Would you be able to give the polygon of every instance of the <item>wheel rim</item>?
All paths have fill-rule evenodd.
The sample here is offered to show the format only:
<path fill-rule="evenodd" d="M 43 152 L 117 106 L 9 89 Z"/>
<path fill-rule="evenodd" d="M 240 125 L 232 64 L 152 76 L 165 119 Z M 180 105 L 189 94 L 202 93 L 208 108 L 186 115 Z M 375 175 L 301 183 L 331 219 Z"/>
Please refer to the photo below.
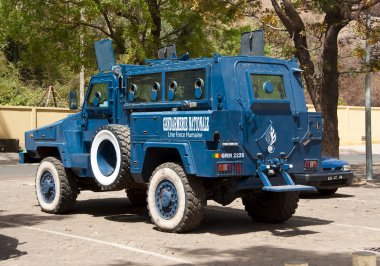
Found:
<path fill-rule="evenodd" d="M 168 220 L 174 217 L 177 212 L 178 208 L 178 196 L 177 191 L 173 183 L 168 180 L 164 180 L 159 183 L 155 192 L 155 204 L 159 214 L 161 217 Z"/>
<path fill-rule="evenodd" d="M 44 171 L 46 172 L 43 172 L 40 183 L 41 192 L 43 200 L 47 203 L 52 203 L 54 200 L 56 194 L 54 177 L 53 176 L 49 171 Z"/>
<path fill-rule="evenodd" d="M 104 176 L 110 176 L 115 170 L 117 163 L 117 158 L 116 151 L 111 141 L 107 140 L 103 140 L 99 146 L 97 154 L 97 160 L 99 168 L 99 169 Z"/>

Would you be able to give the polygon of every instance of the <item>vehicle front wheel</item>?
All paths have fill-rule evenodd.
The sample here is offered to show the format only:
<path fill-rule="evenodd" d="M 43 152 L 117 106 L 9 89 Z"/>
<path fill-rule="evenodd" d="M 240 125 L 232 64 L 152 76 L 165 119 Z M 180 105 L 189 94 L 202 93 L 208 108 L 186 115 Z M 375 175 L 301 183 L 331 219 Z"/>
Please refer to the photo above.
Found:
<path fill-rule="evenodd" d="M 276 223 L 284 222 L 290 218 L 295 212 L 298 206 L 299 196 L 299 192 L 283 192 L 279 193 L 271 192 L 264 192 L 254 195 L 247 196 L 242 198 L 245 209 L 250 217 L 254 220 L 261 222 Z"/>
<path fill-rule="evenodd" d="M 180 164 L 170 162 L 162 164 L 156 168 L 151 177 L 148 190 L 148 208 L 152 222 L 156 225 L 159 230 L 169 232 L 175 232 L 177 233 L 190 231 L 199 225 L 203 218 L 203 212 L 205 201 L 205 192 L 202 180 L 194 176 L 190 176 L 186 174 L 183 168 Z"/>
<path fill-rule="evenodd" d="M 78 193 L 78 189 L 74 174 L 69 170 L 65 169 L 61 161 L 53 157 L 47 157 L 41 161 L 37 171 L 36 180 L 36 193 L 38 201 L 42 211 L 49 213 L 60 214 L 70 211 L 74 207 Z"/>

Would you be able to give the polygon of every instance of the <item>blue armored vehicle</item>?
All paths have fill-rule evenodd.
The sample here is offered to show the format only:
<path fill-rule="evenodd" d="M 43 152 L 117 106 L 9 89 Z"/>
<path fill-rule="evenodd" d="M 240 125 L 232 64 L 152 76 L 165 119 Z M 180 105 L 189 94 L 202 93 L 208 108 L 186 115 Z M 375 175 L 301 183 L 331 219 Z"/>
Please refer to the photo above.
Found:
<path fill-rule="evenodd" d="M 26 152 L 21 153 L 21 162 L 40 161 L 36 178 L 36 194 L 42 211 L 50 213 L 63 213 L 72 210 L 80 190 L 89 189 L 94 191 L 125 190 L 130 201 L 137 205 L 147 205 L 152 221 L 159 230 L 170 232 L 183 232 L 191 230 L 200 224 L 203 217 L 203 210 L 208 200 L 213 200 L 223 205 L 227 205 L 237 198 L 241 198 L 247 212 L 254 220 L 273 223 L 285 221 L 294 214 L 298 203 L 300 191 L 315 190 L 308 184 L 314 177 L 321 181 L 336 177 L 349 183 L 352 179 L 352 174 L 346 166 L 330 171 L 323 169 L 321 154 L 322 126 L 320 113 L 307 113 L 299 66 L 295 60 L 287 61 L 263 56 L 263 32 L 257 31 L 242 35 L 241 56 L 221 56 L 216 54 L 211 58 L 190 59 L 187 54 L 177 59 L 174 46 L 163 47 L 159 52 L 159 59 L 147 61 L 146 65 L 115 64 L 110 40 L 102 40 L 95 45 L 99 70 L 91 79 L 81 111 L 53 124 L 26 132 Z"/>

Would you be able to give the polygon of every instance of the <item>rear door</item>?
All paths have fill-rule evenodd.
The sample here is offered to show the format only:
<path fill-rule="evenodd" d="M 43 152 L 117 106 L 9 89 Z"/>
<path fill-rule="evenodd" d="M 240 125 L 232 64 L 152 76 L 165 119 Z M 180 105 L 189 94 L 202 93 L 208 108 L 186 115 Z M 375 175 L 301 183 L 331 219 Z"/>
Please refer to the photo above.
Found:
<path fill-rule="evenodd" d="M 255 63 L 244 63 L 237 63 L 236 72 L 240 92 L 247 92 L 249 100 L 246 101 L 247 112 L 250 113 L 246 122 L 245 143 L 244 147 L 253 155 L 258 152 L 269 158 L 275 157 L 279 157 L 281 152 L 288 155 L 292 152 L 296 144 L 302 136 L 302 132 L 298 128 L 297 119 L 295 119 L 295 112 L 294 97 L 291 86 L 290 77 L 291 71 L 284 65 L 279 64 Z"/>

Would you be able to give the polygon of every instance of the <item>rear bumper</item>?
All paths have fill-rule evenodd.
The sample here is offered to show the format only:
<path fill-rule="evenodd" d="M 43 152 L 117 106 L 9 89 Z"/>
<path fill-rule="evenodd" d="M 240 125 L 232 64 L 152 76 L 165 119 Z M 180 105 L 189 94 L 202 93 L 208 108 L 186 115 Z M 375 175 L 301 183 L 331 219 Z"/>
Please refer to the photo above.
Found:
<path fill-rule="evenodd" d="M 333 189 L 341 187 L 349 186 L 352 182 L 353 178 L 353 172 L 335 172 L 333 173 L 329 173 L 307 174 L 293 174 L 292 176 L 296 184 L 313 186 L 319 189 Z"/>

